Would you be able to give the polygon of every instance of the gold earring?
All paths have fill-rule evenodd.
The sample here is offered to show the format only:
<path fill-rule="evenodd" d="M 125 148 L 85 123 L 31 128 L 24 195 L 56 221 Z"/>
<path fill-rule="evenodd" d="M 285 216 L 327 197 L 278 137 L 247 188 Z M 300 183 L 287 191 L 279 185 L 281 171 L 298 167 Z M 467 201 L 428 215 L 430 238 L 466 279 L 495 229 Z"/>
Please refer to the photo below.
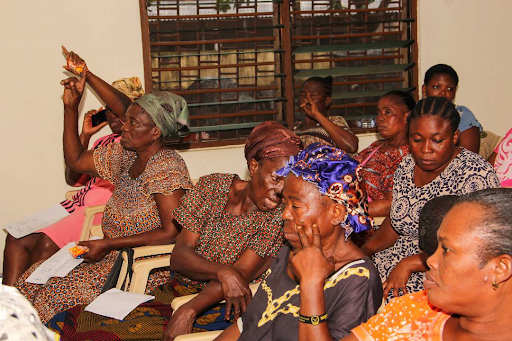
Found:
<path fill-rule="evenodd" d="M 499 288 L 499 284 L 495 282 L 495 279 L 492 283 L 492 286 L 494 290 L 497 290 Z"/>

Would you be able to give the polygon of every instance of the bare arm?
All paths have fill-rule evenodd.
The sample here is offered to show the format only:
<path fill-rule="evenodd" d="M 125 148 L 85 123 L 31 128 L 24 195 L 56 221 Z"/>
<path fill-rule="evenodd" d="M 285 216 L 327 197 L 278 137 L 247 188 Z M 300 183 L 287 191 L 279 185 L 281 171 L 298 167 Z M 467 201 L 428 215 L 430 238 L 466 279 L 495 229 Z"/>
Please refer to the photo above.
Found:
<path fill-rule="evenodd" d="M 214 341 L 236 341 L 240 336 L 240 332 L 237 323 L 233 323 L 233 324 L 223 331 Z"/>
<path fill-rule="evenodd" d="M 480 132 L 478 127 L 472 127 L 462 132 L 459 136 L 458 145 L 467 149 L 475 153 L 479 153 L 480 143 Z"/>
<path fill-rule="evenodd" d="M 404 258 L 400 261 L 393 269 L 386 280 L 383 284 L 383 296 L 386 297 L 392 288 L 393 290 L 393 296 L 397 298 L 400 288 L 404 294 L 407 293 L 406 285 L 409 279 L 413 272 L 424 272 L 428 270 L 426 263 L 427 257 L 428 259 L 428 254 L 424 253 L 421 253 Z"/>
<path fill-rule="evenodd" d="M 72 62 L 75 65 L 82 67 L 84 71 L 79 72 L 74 68 L 67 66 L 63 66 L 66 70 L 78 76 L 87 76 L 87 82 L 99 97 L 104 101 L 105 105 L 111 109 L 116 115 L 123 117 L 126 111 L 132 102 L 131 99 L 91 72 L 83 59 L 75 53 L 73 51 L 69 52 L 63 46 L 62 48 L 67 60 Z"/>
<path fill-rule="evenodd" d="M 320 124 L 326 131 L 332 139 L 335 144 L 341 149 L 349 153 L 353 153 L 357 152 L 359 139 L 356 135 L 349 131 L 335 124 L 323 115 L 318 116 L 317 120 Z"/>
<path fill-rule="evenodd" d="M 378 200 L 374 200 L 368 204 L 368 212 L 371 216 L 376 217 L 381 217 L 389 215 L 392 201 L 391 199 L 382 199 Z"/>
<path fill-rule="evenodd" d="M 492 152 L 488 159 L 487 160 L 494 168 L 495 160 L 497 155 L 496 152 Z"/>
<path fill-rule="evenodd" d="M 124 247 L 134 247 L 148 245 L 159 245 L 171 243 L 178 233 L 177 223 L 174 219 L 173 212 L 176 207 L 181 203 L 181 198 L 185 192 L 183 189 L 177 189 L 170 195 L 154 194 L 154 198 L 158 208 L 161 222 L 161 228 L 135 235 L 111 239 L 106 239 L 90 241 L 82 241 L 78 244 L 86 246 L 90 249 L 83 257 L 85 261 L 92 262 L 99 261 L 112 250 L 118 250 Z"/>
<path fill-rule="evenodd" d="M 399 235 L 395 232 L 391 225 L 389 215 L 384 221 L 380 227 L 376 232 L 361 248 L 361 249 L 366 255 L 370 256 L 395 244 L 398 239 Z"/>
<path fill-rule="evenodd" d="M 358 338 L 352 333 L 351 333 L 345 337 L 339 341 L 358 341 Z"/>

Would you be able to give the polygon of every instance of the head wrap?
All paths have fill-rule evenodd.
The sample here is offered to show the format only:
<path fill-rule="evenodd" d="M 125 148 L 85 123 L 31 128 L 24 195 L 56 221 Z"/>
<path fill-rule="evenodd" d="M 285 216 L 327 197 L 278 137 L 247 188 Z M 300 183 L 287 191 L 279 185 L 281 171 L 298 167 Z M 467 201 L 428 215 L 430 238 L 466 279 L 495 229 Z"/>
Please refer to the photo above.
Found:
<path fill-rule="evenodd" d="M 189 114 L 187 104 L 184 98 L 181 97 L 170 92 L 162 92 L 155 92 L 151 94 L 147 94 L 137 99 L 135 103 L 141 106 L 149 115 L 164 137 L 175 135 L 182 137 L 187 135 L 189 131 Z"/>
<path fill-rule="evenodd" d="M 347 213 L 345 220 L 341 224 L 345 231 L 345 239 L 354 231 L 358 233 L 373 227 L 373 219 L 367 214 L 367 204 L 366 195 L 360 173 L 360 168 L 358 162 L 352 159 L 347 153 L 340 149 L 330 146 L 317 143 L 313 143 L 300 152 L 297 156 L 292 156 L 286 166 L 275 173 L 280 176 L 286 176 L 291 172 L 306 181 L 314 184 L 320 190 L 318 191 L 345 206 Z"/>
<path fill-rule="evenodd" d="M 254 128 L 246 141 L 244 151 L 247 162 L 249 162 L 252 158 L 259 162 L 261 160 L 271 158 L 296 155 L 302 147 L 301 142 L 297 135 L 279 123 L 274 121 L 265 121 Z"/>
<path fill-rule="evenodd" d="M 133 101 L 143 95 L 144 95 L 144 91 L 140 80 L 137 76 L 129 78 L 124 78 L 117 80 L 112 83 L 112 87 L 121 92 L 131 99 Z"/>

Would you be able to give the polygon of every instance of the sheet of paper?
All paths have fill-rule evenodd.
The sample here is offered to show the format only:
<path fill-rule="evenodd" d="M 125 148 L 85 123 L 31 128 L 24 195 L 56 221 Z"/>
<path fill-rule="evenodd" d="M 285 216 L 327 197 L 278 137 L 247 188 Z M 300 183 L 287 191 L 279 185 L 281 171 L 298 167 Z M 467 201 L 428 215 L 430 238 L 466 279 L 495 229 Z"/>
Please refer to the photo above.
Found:
<path fill-rule="evenodd" d="M 150 300 L 154 299 L 154 296 L 127 292 L 114 288 L 104 293 L 99 296 L 85 308 L 85 311 L 96 313 L 96 314 L 120 320 L 124 319 L 127 315 L 139 305 Z"/>
<path fill-rule="evenodd" d="M 69 249 L 75 246 L 75 242 L 70 242 L 56 253 L 40 265 L 26 280 L 26 282 L 38 284 L 44 284 L 52 277 L 64 277 L 74 268 L 83 262 L 83 259 L 74 259 L 69 252 Z"/>
<path fill-rule="evenodd" d="M 48 208 L 17 221 L 4 226 L 7 231 L 15 238 L 20 238 L 53 224 L 70 214 L 59 204 L 57 204 Z"/>

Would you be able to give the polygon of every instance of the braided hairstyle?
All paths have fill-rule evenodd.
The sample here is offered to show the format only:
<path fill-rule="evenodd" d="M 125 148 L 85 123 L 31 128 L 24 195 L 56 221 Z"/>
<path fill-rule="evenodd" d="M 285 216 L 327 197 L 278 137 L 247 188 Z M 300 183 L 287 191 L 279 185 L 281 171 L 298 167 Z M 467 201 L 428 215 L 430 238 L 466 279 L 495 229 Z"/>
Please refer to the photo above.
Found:
<path fill-rule="evenodd" d="M 437 116 L 449 122 L 453 133 L 457 130 L 460 122 L 460 115 L 455 106 L 452 102 L 443 97 L 428 97 L 417 102 L 416 105 L 407 118 L 407 122 L 409 127 L 413 119 L 425 116 Z"/>
<path fill-rule="evenodd" d="M 434 76 L 438 74 L 445 74 L 451 76 L 455 82 L 455 86 L 457 86 L 459 81 L 459 78 L 457 73 L 451 66 L 444 64 L 437 64 L 428 69 L 425 74 L 424 80 L 424 84 L 427 85 Z"/>

